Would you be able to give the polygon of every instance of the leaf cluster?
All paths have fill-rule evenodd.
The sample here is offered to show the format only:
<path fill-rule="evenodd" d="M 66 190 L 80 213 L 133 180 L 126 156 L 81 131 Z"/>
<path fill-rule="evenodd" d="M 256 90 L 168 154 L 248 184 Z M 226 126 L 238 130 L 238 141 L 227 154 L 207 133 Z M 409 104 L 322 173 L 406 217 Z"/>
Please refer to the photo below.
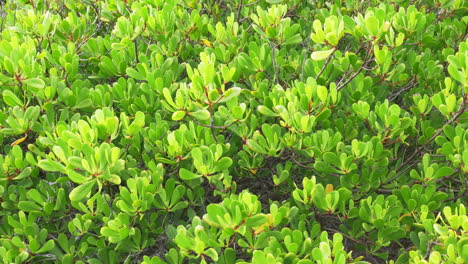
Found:
<path fill-rule="evenodd" d="M 370 1 L 278 0 L 88 0 L 82 1 L 8 0 L 0 6 L 0 263 L 134 263 L 159 264 L 204 263 L 284 263 L 301 264 L 324 263 L 468 263 L 468 218 L 466 211 L 468 184 L 468 96 L 468 11 L 465 0 L 374 0 Z"/>

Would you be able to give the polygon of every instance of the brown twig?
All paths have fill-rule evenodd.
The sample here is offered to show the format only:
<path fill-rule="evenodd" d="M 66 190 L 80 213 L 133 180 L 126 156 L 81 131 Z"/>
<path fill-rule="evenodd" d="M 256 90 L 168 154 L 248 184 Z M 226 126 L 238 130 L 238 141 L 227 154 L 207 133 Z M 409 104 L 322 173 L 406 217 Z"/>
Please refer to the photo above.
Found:
<path fill-rule="evenodd" d="M 240 0 L 240 1 L 237 11 L 237 19 L 236 19 L 239 24 L 240 18 L 240 16 L 243 5 L 243 0 Z"/>
<path fill-rule="evenodd" d="M 333 51 L 328 57 L 315 79 L 317 79 L 318 80 L 323 73 L 330 62 L 334 54 L 337 50 L 336 46 L 335 48 L 334 46 Z"/>
<path fill-rule="evenodd" d="M 362 70 L 366 68 L 368 64 L 375 60 L 375 58 L 374 58 L 367 60 L 351 77 L 342 84 L 339 84 L 337 88 L 338 92 L 339 91 L 342 89 L 353 80 L 362 72 Z"/>
<path fill-rule="evenodd" d="M 341 234 L 343 236 L 352 241 L 362 245 L 366 245 L 369 244 L 368 242 L 359 240 L 352 237 L 338 230 L 332 228 L 324 227 L 323 229 L 327 231 L 328 231 Z"/>
<path fill-rule="evenodd" d="M 241 120 L 236 120 L 233 122 L 229 124 L 222 126 L 213 126 L 210 121 L 210 125 L 207 125 L 200 122 L 191 116 L 189 114 L 189 116 L 196 124 L 207 128 L 216 129 L 224 129 L 231 126 Z"/>

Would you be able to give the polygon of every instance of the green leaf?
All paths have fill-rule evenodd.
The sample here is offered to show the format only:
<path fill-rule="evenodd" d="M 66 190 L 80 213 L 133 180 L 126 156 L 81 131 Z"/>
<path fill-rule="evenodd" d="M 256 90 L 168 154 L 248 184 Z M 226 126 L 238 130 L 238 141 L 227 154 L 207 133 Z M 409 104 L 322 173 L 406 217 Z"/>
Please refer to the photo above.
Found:
<path fill-rule="evenodd" d="M 450 175 L 454 172 L 453 168 L 447 167 L 440 167 L 436 172 L 434 176 L 434 179 L 436 179 L 444 177 Z"/>
<path fill-rule="evenodd" d="M 324 86 L 319 85 L 317 88 L 317 92 L 319 99 L 323 102 L 325 102 L 327 99 L 328 95 L 328 91 L 326 87 Z"/>
<path fill-rule="evenodd" d="M 319 61 L 322 60 L 327 59 L 335 50 L 334 48 L 332 49 L 321 51 L 316 51 L 311 54 L 312 61 L 313 60 Z"/>
<path fill-rule="evenodd" d="M 242 119 L 245 109 L 245 104 L 243 104 L 243 107 L 239 106 L 235 106 L 230 109 L 234 118 L 239 119 L 239 120 Z"/>
<path fill-rule="evenodd" d="M 57 191 L 56 198 L 56 203 L 54 209 L 55 210 L 60 210 L 65 207 L 64 206 L 66 202 L 66 197 L 65 190 L 62 188 L 61 188 Z"/>
<path fill-rule="evenodd" d="M 452 65 L 453 65 L 457 68 L 463 68 L 463 67 L 460 63 L 457 57 L 453 55 L 450 55 L 447 57 L 447 61 Z"/>
<path fill-rule="evenodd" d="M 54 172 L 63 172 L 65 171 L 65 167 L 60 163 L 52 160 L 40 160 L 38 163 L 39 168 L 43 169 L 42 170 Z"/>
<path fill-rule="evenodd" d="M 301 43 L 303 39 L 302 38 L 300 34 L 297 34 L 291 37 L 286 39 L 286 41 L 281 44 L 283 45 L 291 45 Z"/>
<path fill-rule="evenodd" d="M 192 157 L 195 161 L 202 162 L 203 162 L 203 154 L 201 149 L 203 149 L 199 147 L 197 148 L 192 149 L 191 153 Z M 209 148 L 206 147 L 203 148 L 204 150 Z"/>
<path fill-rule="evenodd" d="M 218 261 L 218 256 L 217 251 L 213 248 L 209 248 L 203 253 L 208 256 L 214 261 Z"/>
<path fill-rule="evenodd" d="M 30 78 L 23 81 L 23 84 L 25 84 L 33 88 L 41 89 L 44 88 L 45 84 L 45 83 L 42 79 L 36 78 Z"/>
<path fill-rule="evenodd" d="M 22 172 L 12 179 L 18 180 L 23 179 L 31 175 L 32 170 L 31 167 L 27 167 L 23 169 Z"/>
<path fill-rule="evenodd" d="M 84 176 L 77 172 L 72 169 L 68 169 L 66 173 L 71 181 L 72 181 L 79 184 L 86 182 L 89 178 L 89 177 Z"/>
<path fill-rule="evenodd" d="M 232 165 L 232 159 L 228 157 L 224 157 L 222 158 L 216 162 L 215 169 L 217 171 L 222 171 L 228 168 Z"/>
<path fill-rule="evenodd" d="M 395 40 L 395 46 L 397 46 L 397 47 L 403 44 L 404 38 L 405 38 L 405 34 L 401 32 L 400 32 Z"/>
<path fill-rule="evenodd" d="M 226 264 L 234 264 L 236 260 L 236 254 L 234 249 L 232 248 L 226 248 L 224 251 L 223 255 L 221 256 L 222 261 Z"/>
<path fill-rule="evenodd" d="M 303 259 L 298 262 L 296 263 L 299 264 L 312 264 L 314 263 L 310 260 L 306 259 Z M 337 263 L 341 263 L 343 262 L 339 262 Z"/>
<path fill-rule="evenodd" d="M 87 108 L 92 106 L 93 104 L 92 100 L 89 98 L 85 98 L 87 99 L 82 100 L 76 104 L 73 108 L 78 109 Z"/>
<path fill-rule="evenodd" d="M 186 180 L 191 180 L 196 179 L 201 177 L 201 175 L 196 174 L 184 168 L 181 168 L 179 171 L 179 175 L 181 179 Z"/>
<path fill-rule="evenodd" d="M 8 90 L 4 90 L 2 94 L 3 94 L 3 99 L 6 104 L 13 107 L 14 106 L 23 106 L 23 103 L 12 91 Z"/>
<path fill-rule="evenodd" d="M 55 242 L 51 239 L 47 241 L 39 250 L 34 253 L 39 254 L 51 251 L 55 246 Z"/>
<path fill-rule="evenodd" d="M 96 182 L 95 180 L 92 180 L 75 188 L 70 192 L 69 197 L 71 201 L 80 201 L 90 193 Z"/>
<path fill-rule="evenodd" d="M 379 22 L 377 18 L 374 16 L 370 16 L 365 19 L 365 26 L 370 34 L 374 37 L 378 37 L 378 32 L 379 30 L 378 25 L 379 27 Z"/>
<path fill-rule="evenodd" d="M 240 87 L 232 87 L 226 91 L 223 95 L 223 98 L 222 98 L 218 101 L 219 103 L 226 102 L 234 98 L 235 97 L 239 96 L 242 90 Z"/>
<path fill-rule="evenodd" d="M 5 56 L 4 59 L 4 68 L 10 75 L 14 75 L 15 70 L 16 70 L 14 65 L 11 59 L 10 58 Z"/>
<path fill-rule="evenodd" d="M 359 101 L 358 102 L 353 104 L 352 107 L 352 108 L 358 115 L 360 117 L 363 119 L 367 119 L 369 115 L 370 107 L 370 106 L 367 102 Z"/>
<path fill-rule="evenodd" d="M 257 107 L 257 111 L 262 114 L 267 116 L 274 117 L 279 116 L 267 107 L 262 105 L 261 105 Z"/>
<path fill-rule="evenodd" d="M 38 204 L 40 205 L 44 205 L 46 203 L 44 199 L 37 189 L 32 189 L 27 192 L 28 199 L 29 198 L 33 200 Z"/>
<path fill-rule="evenodd" d="M 18 204 L 18 208 L 23 211 L 27 212 L 36 211 L 41 211 L 43 207 L 34 202 L 28 201 L 20 201 Z"/>
<path fill-rule="evenodd" d="M 137 112 L 136 112 L 134 120 L 132 123 L 132 125 L 134 125 L 140 128 L 143 128 L 145 125 L 145 114 L 143 112 L 139 111 Z"/>
<path fill-rule="evenodd" d="M 106 237 L 116 237 L 116 238 L 120 237 L 120 233 L 116 230 L 112 229 L 109 227 L 102 227 L 100 231 L 101 235 L 105 236 Z"/>
<path fill-rule="evenodd" d="M 267 260 L 265 253 L 263 251 L 255 250 L 253 253 L 252 264 L 266 264 L 268 263 Z"/>
<path fill-rule="evenodd" d="M 315 43 L 319 44 L 323 44 L 325 40 L 325 34 L 322 28 L 322 24 L 320 20 L 319 19 L 315 19 L 313 23 L 314 33 L 311 34 L 311 38 Z"/>
<path fill-rule="evenodd" d="M 327 152 L 323 154 L 323 157 L 325 161 L 338 167 L 340 167 L 341 163 L 340 164 L 340 159 L 337 155 L 336 153 L 332 152 Z"/>
<path fill-rule="evenodd" d="M 175 204 L 175 205 L 171 207 L 170 211 L 173 212 L 189 207 L 187 206 L 189 205 L 187 201 L 182 201 L 184 202 L 179 202 Z"/>
<path fill-rule="evenodd" d="M 172 115 L 172 120 L 177 121 L 178 121 L 184 118 L 186 113 L 185 112 L 185 111 L 180 110 L 175 112 Z"/>
<path fill-rule="evenodd" d="M 26 249 L 26 246 L 24 242 L 23 244 L 23 241 L 18 236 L 14 236 L 11 240 L 11 243 L 15 246 L 22 249 Z"/>
<path fill-rule="evenodd" d="M 202 109 L 204 110 L 199 110 L 195 112 L 190 112 L 190 115 L 194 117 L 199 120 L 206 120 L 210 119 L 210 112 L 208 110 Z"/>
<path fill-rule="evenodd" d="M 128 45 L 127 44 L 118 42 L 119 43 L 113 43 L 111 44 L 111 48 L 114 50 L 122 50 L 128 47 Z"/>
<path fill-rule="evenodd" d="M 69 249 L 69 241 L 66 235 L 62 233 L 61 232 L 58 236 L 58 243 L 63 250 L 68 251 Z"/>
<path fill-rule="evenodd" d="M 276 28 L 269 26 L 268 26 L 265 31 L 266 34 L 269 38 L 274 39 L 276 36 L 278 32 L 277 32 Z"/>
<path fill-rule="evenodd" d="M 132 68 L 127 68 L 126 71 L 127 75 L 132 78 L 140 81 L 146 80 L 146 77 L 144 75 Z"/>
<path fill-rule="evenodd" d="M 374 53 L 376 61 L 379 65 L 383 63 L 384 62 L 386 58 L 386 54 L 384 50 L 379 48 L 378 44 L 377 46 L 376 44 L 374 47 Z"/>
<path fill-rule="evenodd" d="M 267 222 L 268 221 L 268 217 L 267 216 L 263 214 L 258 214 L 260 215 L 255 215 L 251 217 L 248 218 L 245 223 L 245 226 L 250 227 L 257 227 Z"/>
<path fill-rule="evenodd" d="M 163 95 L 166 101 L 167 101 L 169 105 L 173 107 L 177 107 L 174 101 L 173 100 L 172 96 L 169 89 L 165 87 L 164 89 L 163 87 Z"/>

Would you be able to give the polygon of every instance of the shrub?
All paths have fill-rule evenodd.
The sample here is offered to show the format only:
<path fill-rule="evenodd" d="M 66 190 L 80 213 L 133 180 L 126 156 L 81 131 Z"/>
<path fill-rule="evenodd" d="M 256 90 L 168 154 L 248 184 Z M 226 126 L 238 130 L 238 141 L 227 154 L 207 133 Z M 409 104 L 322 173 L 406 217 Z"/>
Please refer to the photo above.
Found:
<path fill-rule="evenodd" d="M 369 1 L 235 0 L 231 1 L 157 0 L 112 0 L 80 1 L 10 0 L 3 3 L 1 12 L 0 55 L 0 203 L 0 260 L 4 263 L 56 262 L 61 263 L 143 263 L 147 264 L 210 263 L 232 264 L 237 263 L 468 263 L 468 222 L 466 210 L 468 159 L 467 107 L 468 77 L 468 10 L 464 0 L 375 0 Z"/>

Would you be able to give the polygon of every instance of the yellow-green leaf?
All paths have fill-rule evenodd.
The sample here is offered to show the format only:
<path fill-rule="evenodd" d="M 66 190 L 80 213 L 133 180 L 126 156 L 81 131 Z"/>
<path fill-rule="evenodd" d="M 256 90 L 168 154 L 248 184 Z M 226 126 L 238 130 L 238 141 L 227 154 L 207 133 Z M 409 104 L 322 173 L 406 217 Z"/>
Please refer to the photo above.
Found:
<path fill-rule="evenodd" d="M 321 51 L 316 51 L 311 54 L 312 61 L 313 60 L 314 60 L 318 61 L 323 60 L 327 58 L 333 53 L 335 49 L 331 49 L 327 50 Z"/>

